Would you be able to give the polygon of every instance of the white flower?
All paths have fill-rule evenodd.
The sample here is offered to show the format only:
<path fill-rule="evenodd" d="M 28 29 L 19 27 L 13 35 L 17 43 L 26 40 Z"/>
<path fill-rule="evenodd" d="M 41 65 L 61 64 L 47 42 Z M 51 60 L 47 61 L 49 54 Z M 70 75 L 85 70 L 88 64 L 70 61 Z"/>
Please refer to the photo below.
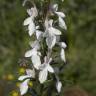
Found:
<path fill-rule="evenodd" d="M 30 81 L 30 78 L 35 78 L 35 70 L 33 69 L 32 71 L 31 69 L 26 69 L 26 75 L 20 76 L 18 79 L 19 81 L 23 81 L 22 83 L 20 84 L 20 93 L 21 93 L 21 95 L 23 95 L 26 94 L 28 90 L 28 82 Z M 24 80 L 24 81 L 23 81 Z"/>
<path fill-rule="evenodd" d="M 56 42 L 56 36 L 61 35 L 61 31 L 57 29 L 52 26 L 53 22 L 52 18 L 51 20 L 47 21 L 46 21 L 45 25 L 46 27 L 45 38 L 46 36 L 46 41 L 48 48 L 52 49 L 54 46 Z"/>
<path fill-rule="evenodd" d="M 37 69 L 39 69 L 39 67 L 41 64 L 40 56 L 40 52 L 39 52 L 34 48 L 30 50 L 25 53 L 25 57 L 31 57 L 32 62 L 34 67 Z"/>
<path fill-rule="evenodd" d="M 53 6 L 53 10 L 56 15 L 58 16 L 59 26 L 64 29 L 65 29 L 66 31 L 67 27 L 64 20 L 62 19 L 66 16 L 65 15 L 63 12 L 59 12 L 57 11 L 58 9 L 58 4 L 54 4 Z"/>
<path fill-rule="evenodd" d="M 58 15 L 58 17 L 60 17 L 64 18 L 65 16 L 66 15 L 62 12 L 58 12 L 58 4 L 54 4 L 53 7 L 53 9 L 54 13 Z"/>
<path fill-rule="evenodd" d="M 60 56 L 62 61 L 66 62 L 65 53 L 64 49 L 68 46 L 63 42 L 59 42 L 59 45 L 61 48 Z"/>
<path fill-rule="evenodd" d="M 45 36 L 48 36 L 48 34 L 53 35 L 53 34 L 56 35 L 61 35 L 61 31 L 57 29 L 52 26 L 53 24 L 53 20 L 51 18 L 48 22 L 48 20 L 45 20 L 45 28 L 46 26 Z"/>
<path fill-rule="evenodd" d="M 32 36 L 33 34 L 36 30 L 35 23 L 34 24 L 34 19 L 38 14 L 36 7 L 34 7 L 32 8 L 27 10 L 28 13 L 30 17 L 28 17 L 28 18 L 24 20 L 24 25 L 23 23 L 24 26 L 28 25 L 28 30 L 29 36 Z"/>
<path fill-rule="evenodd" d="M 33 36 L 32 35 L 35 31 L 36 30 L 35 25 L 33 21 L 32 17 L 28 17 L 28 18 L 24 20 L 24 25 L 23 23 L 24 26 L 28 25 L 28 30 L 29 36 Z"/>
<path fill-rule="evenodd" d="M 56 88 L 59 94 L 61 92 L 62 84 L 60 81 L 57 81 L 56 84 Z"/>
<path fill-rule="evenodd" d="M 49 63 L 50 63 L 52 59 L 50 58 L 49 62 L 48 60 L 47 62 L 47 57 L 45 57 L 44 62 L 44 64 L 42 64 L 40 70 L 41 68 L 39 75 L 39 79 L 40 83 L 44 83 L 47 79 L 48 73 L 48 71 L 52 73 L 54 73 L 54 70 Z"/>
<path fill-rule="evenodd" d="M 33 69 L 34 70 L 28 69 L 26 69 L 26 75 L 23 75 L 18 78 L 19 81 L 21 81 L 28 78 L 35 78 L 35 70 Z"/>

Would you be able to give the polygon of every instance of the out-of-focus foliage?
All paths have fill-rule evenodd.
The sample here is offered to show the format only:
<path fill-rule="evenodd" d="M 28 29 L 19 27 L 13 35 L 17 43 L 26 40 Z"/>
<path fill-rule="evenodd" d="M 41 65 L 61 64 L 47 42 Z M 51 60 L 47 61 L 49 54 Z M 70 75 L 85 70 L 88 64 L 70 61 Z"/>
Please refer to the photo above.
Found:
<path fill-rule="evenodd" d="M 96 34 L 95 29 L 96 31 L 96 0 L 64 0 L 64 2 L 59 2 L 62 0 L 53 0 L 53 1 L 58 3 L 60 7 L 60 9 L 64 11 L 67 16 L 66 15 L 66 20 L 68 28 L 67 32 L 62 36 L 62 40 L 66 40 L 68 46 L 66 50 L 67 58 L 67 65 L 65 65 L 64 74 L 61 75 L 64 87 L 62 90 L 64 91 L 67 88 L 74 86 L 79 86 L 91 94 L 91 96 L 96 96 L 96 37 L 95 39 Z M 23 58 L 26 49 L 28 49 L 28 35 L 26 31 L 24 31 L 24 26 L 23 28 L 22 23 L 26 16 L 26 11 L 24 7 L 22 7 L 22 0 L 0 0 L 0 78 L 6 79 L 6 77 L 9 81 L 11 77 L 12 81 L 15 78 L 14 82 L 8 82 L 1 79 L 0 82 L 0 96 L 8 96 L 8 95 L 12 90 L 16 89 L 15 84 L 15 82 L 17 78 L 18 73 L 19 65 L 18 63 L 19 59 Z M 11 76 L 14 75 L 13 77 Z"/>

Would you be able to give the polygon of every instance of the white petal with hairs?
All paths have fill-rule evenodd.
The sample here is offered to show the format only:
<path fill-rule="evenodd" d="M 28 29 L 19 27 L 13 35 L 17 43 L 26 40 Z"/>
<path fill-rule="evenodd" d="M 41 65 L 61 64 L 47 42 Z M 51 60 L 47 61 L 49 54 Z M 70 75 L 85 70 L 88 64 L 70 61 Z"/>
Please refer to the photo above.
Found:
<path fill-rule="evenodd" d="M 66 62 L 65 53 L 65 52 L 63 48 L 61 48 L 60 56 L 62 61 Z"/>
<path fill-rule="evenodd" d="M 62 19 L 64 18 L 59 17 L 59 26 L 63 29 L 67 30 L 67 27 L 64 20 Z"/>
<path fill-rule="evenodd" d="M 54 4 L 53 6 L 53 10 L 56 11 L 58 10 L 58 4 Z"/>
<path fill-rule="evenodd" d="M 33 50 L 30 50 L 25 53 L 25 57 L 31 57 L 33 53 Z"/>
<path fill-rule="evenodd" d="M 40 69 L 39 68 L 41 64 L 40 56 L 38 55 L 33 55 L 31 58 L 33 65 L 36 69 Z"/>
<path fill-rule="evenodd" d="M 49 63 L 52 61 L 52 58 L 49 59 L 49 61 L 47 61 L 47 57 L 45 55 L 44 62 L 40 67 L 39 78 L 40 83 L 44 83 L 47 79 L 48 74 L 48 70 L 50 73 L 54 73 L 54 70 Z"/>
<path fill-rule="evenodd" d="M 45 69 L 39 72 L 39 79 L 40 83 L 44 83 L 47 79 L 48 71 Z"/>
<path fill-rule="evenodd" d="M 65 49 L 67 46 L 65 42 L 59 42 L 60 47 Z"/>
<path fill-rule="evenodd" d="M 54 69 L 48 64 L 47 69 L 49 72 L 54 73 Z"/>
<path fill-rule="evenodd" d="M 27 75 L 23 75 L 18 78 L 19 81 L 23 81 L 23 80 L 28 78 L 31 77 Z"/>
<path fill-rule="evenodd" d="M 56 36 L 52 35 L 54 36 L 47 37 L 46 40 L 47 46 L 51 49 L 55 46 L 56 40 Z"/>
<path fill-rule="evenodd" d="M 21 95 L 23 95 L 27 93 L 28 89 L 28 85 L 29 79 L 27 79 L 22 83 L 20 85 L 20 91 Z"/>
<path fill-rule="evenodd" d="M 29 35 L 30 36 L 34 35 L 33 34 L 36 30 L 34 22 L 33 21 L 29 24 L 28 28 L 29 32 L 28 31 Z"/>
<path fill-rule="evenodd" d="M 60 81 L 57 81 L 56 86 L 56 88 L 59 94 L 61 92 L 62 84 Z"/>
<path fill-rule="evenodd" d="M 50 34 L 58 35 L 61 35 L 61 31 L 55 28 L 51 27 L 47 30 L 51 33 Z"/>
<path fill-rule="evenodd" d="M 62 12 L 55 12 L 58 16 L 64 18 L 65 16 L 66 15 Z"/>
<path fill-rule="evenodd" d="M 37 39 L 41 39 L 43 32 L 39 30 L 36 30 L 36 37 Z"/>
<path fill-rule="evenodd" d="M 28 25 L 32 22 L 32 18 L 31 17 L 27 17 L 29 18 L 25 19 L 23 24 L 24 26 Z"/>

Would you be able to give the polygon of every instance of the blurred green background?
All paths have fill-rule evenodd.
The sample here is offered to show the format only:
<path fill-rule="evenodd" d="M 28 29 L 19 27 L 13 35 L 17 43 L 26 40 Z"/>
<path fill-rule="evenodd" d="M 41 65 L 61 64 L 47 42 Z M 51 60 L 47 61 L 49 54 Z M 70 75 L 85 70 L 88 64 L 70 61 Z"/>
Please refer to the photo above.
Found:
<path fill-rule="evenodd" d="M 96 0 L 63 0 L 66 2 L 60 2 L 60 0 L 53 0 L 56 2 L 60 5 L 61 10 L 65 11 L 66 16 L 66 20 L 65 18 L 68 27 L 67 31 L 62 39 L 65 38 L 68 45 L 68 47 L 66 51 L 67 56 L 66 56 L 68 64 L 65 66 L 64 73 L 62 78 L 64 79 L 64 89 L 76 86 L 78 86 L 84 90 L 90 95 L 88 96 L 96 96 L 96 31 Z M 11 92 L 18 89 L 15 84 L 16 84 L 18 75 L 19 65 L 18 61 L 23 58 L 26 49 L 28 49 L 28 41 L 29 37 L 22 24 L 27 15 L 26 14 L 26 10 L 22 5 L 22 1 L 20 0 L 0 0 L 0 96 L 18 96 L 15 94 L 16 95 L 11 95 Z M 71 95 L 74 96 L 76 95 Z"/>

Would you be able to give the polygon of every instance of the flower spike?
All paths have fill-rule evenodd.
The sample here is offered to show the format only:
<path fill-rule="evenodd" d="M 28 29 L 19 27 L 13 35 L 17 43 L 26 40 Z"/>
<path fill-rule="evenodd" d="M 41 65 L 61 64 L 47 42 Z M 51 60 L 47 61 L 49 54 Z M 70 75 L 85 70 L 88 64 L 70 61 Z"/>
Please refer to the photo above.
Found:
<path fill-rule="evenodd" d="M 32 2 L 33 6 L 29 9 L 27 9 L 27 11 L 28 17 L 24 20 L 23 25 L 26 26 L 27 26 L 29 37 L 32 38 L 29 44 L 31 48 L 27 51 L 25 53 L 25 57 L 30 59 L 30 62 L 27 63 L 30 63 L 26 69 L 26 74 L 20 76 L 18 79 L 21 83 L 20 84 L 20 94 L 22 95 L 24 95 L 28 92 L 29 86 L 30 81 L 34 81 L 33 80 L 37 82 L 34 84 L 45 84 L 45 82 L 54 80 L 56 88 L 58 93 L 62 92 L 61 91 L 62 86 L 63 86 L 61 81 L 60 80 L 58 74 L 59 76 L 59 67 L 55 67 L 54 63 L 55 59 L 53 55 L 54 55 L 54 48 L 59 49 L 58 46 L 60 47 L 60 51 L 59 56 L 64 63 L 66 62 L 65 53 L 65 48 L 68 46 L 65 43 L 60 40 L 61 34 L 62 36 L 62 31 L 60 30 L 62 27 L 62 30 L 67 30 L 67 28 L 66 24 L 64 20 L 66 16 L 65 15 L 63 12 L 59 12 L 58 9 L 58 4 L 53 4 L 52 7 L 50 3 L 48 6 L 47 13 L 46 15 L 43 11 L 44 10 L 40 11 L 38 10 L 34 2 L 33 4 Z M 26 2 L 30 0 L 24 0 L 23 6 Z M 57 15 L 58 19 L 56 21 L 56 18 L 54 19 Z M 58 26 L 54 26 L 57 24 L 58 21 Z M 59 62 L 60 66 L 62 65 Z M 55 80 L 54 78 L 53 76 L 55 76 Z M 64 0 L 62 0 L 63 3 Z M 49 8 L 50 5 L 51 8 Z M 39 95 L 42 96 L 42 95 L 43 94 Z M 41 1 L 44 2 L 46 1 Z M 57 60 L 56 62 L 58 63 Z M 56 71 L 57 68 L 57 73 Z"/>

